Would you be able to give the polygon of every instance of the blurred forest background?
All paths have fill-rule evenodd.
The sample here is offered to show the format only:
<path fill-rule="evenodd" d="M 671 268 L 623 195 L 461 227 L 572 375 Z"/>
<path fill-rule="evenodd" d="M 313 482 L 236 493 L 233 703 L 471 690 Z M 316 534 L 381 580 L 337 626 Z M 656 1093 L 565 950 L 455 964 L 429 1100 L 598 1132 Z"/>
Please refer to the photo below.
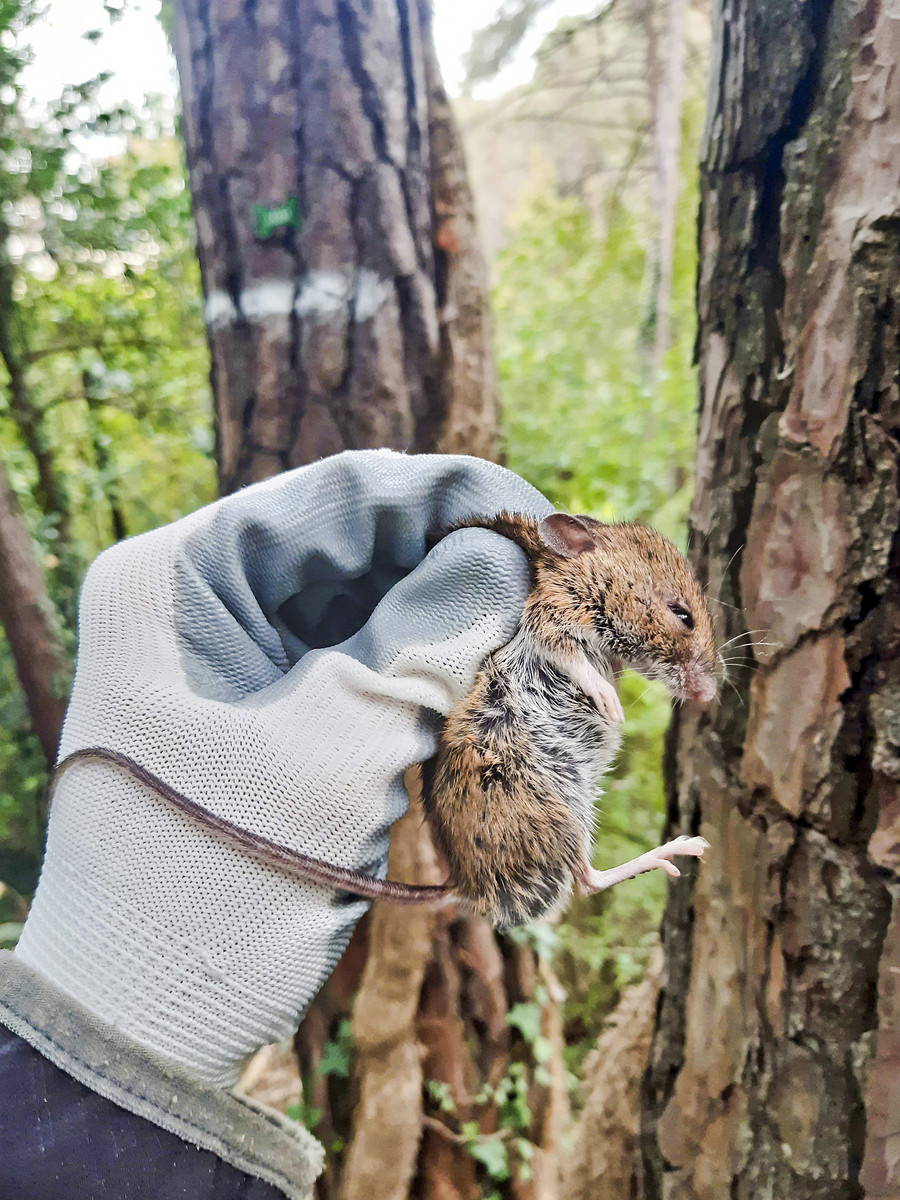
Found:
<path fill-rule="evenodd" d="M 692 4 L 684 15 L 682 61 L 672 82 L 664 78 L 668 31 L 665 5 L 629 0 L 589 16 L 563 19 L 539 47 L 532 81 L 478 100 L 525 38 L 541 5 L 509 5 L 473 40 L 458 106 L 483 242 L 489 254 L 505 460 L 564 510 L 589 512 L 602 519 L 642 518 L 684 544 L 696 407 L 694 295 L 698 150 L 709 35 L 707 5 Z M 53 105 L 37 105 L 20 86 L 37 5 L 5 0 L 2 9 L 2 222 L 0 234 L 0 353 L 7 380 L 0 398 L 0 453 L 9 483 L 37 546 L 64 665 L 73 655 L 75 595 L 85 567 L 105 545 L 187 513 L 216 495 L 208 360 L 189 194 L 171 104 L 150 96 L 142 107 L 103 106 L 103 77 L 85 80 L 77 73 L 78 45 L 72 47 L 73 73 Z M 578 901 L 552 935 L 568 993 L 565 1036 L 574 1072 L 625 984 L 640 978 L 662 914 L 664 879 L 652 874 L 606 896 Z M 37 876 L 42 838 L 41 796 L 48 772 L 5 639 L 0 631 L 0 917 L 6 944 L 13 941 Z M 617 861 L 657 842 L 662 810 L 661 751 L 669 704 L 663 691 L 634 678 L 624 684 L 629 734 L 603 807 L 603 861 Z M 659 106 L 677 88 L 673 175 L 660 162 Z M 100 39 L 124 10 L 109 3 L 101 27 L 84 30 L 86 40 Z M 668 203 L 675 221 L 666 245 L 659 215 Z M 65 694 L 65 664 L 57 685 Z"/>

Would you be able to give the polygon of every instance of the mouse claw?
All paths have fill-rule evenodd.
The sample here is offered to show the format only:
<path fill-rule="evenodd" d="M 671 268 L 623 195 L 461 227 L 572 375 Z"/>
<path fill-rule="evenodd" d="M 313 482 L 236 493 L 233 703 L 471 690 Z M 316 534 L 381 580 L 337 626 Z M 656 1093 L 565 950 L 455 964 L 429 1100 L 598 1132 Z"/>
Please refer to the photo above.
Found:
<path fill-rule="evenodd" d="M 709 849 L 709 843 L 705 838 L 698 836 L 680 835 L 660 849 L 669 851 L 674 854 L 684 854 L 696 857 L 702 857 L 705 850 Z"/>

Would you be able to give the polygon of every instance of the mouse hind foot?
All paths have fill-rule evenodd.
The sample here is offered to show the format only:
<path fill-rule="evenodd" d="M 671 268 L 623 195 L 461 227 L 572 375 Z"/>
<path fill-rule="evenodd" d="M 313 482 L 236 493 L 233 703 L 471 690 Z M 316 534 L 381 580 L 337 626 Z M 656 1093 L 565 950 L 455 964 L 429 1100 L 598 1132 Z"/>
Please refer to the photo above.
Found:
<path fill-rule="evenodd" d="M 598 871 L 585 864 L 579 873 L 576 881 L 578 889 L 582 894 L 592 894 L 609 888 L 619 883 L 655 869 L 660 869 L 673 878 L 679 877 L 681 873 L 671 859 L 683 855 L 700 858 L 709 845 L 703 837 L 680 836 L 619 866 L 603 871 Z"/>

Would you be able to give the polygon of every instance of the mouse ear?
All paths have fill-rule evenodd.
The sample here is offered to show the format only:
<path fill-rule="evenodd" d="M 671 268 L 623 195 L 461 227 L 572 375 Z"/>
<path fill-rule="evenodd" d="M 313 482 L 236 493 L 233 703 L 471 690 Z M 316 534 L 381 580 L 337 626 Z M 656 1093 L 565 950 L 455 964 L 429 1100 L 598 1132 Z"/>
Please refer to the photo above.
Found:
<path fill-rule="evenodd" d="M 597 542 L 593 533 L 588 524 L 582 518 L 562 513 L 555 513 L 543 519 L 539 524 L 538 529 L 543 544 L 553 552 L 567 558 L 573 558 L 597 548 Z"/>

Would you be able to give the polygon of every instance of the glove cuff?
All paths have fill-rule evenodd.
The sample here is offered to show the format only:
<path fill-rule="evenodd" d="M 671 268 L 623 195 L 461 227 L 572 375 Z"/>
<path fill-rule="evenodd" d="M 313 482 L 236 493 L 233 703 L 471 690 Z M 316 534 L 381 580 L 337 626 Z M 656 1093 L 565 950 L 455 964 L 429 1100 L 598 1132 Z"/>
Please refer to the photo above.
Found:
<path fill-rule="evenodd" d="M 238 1096 L 211 1088 L 193 1073 L 139 1045 L 97 1017 L 7 951 L 0 951 L 0 1022 L 48 1060 L 97 1094 L 199 1147 L 210 1150 L 227 1163 L 280 1189 L 291 1200 L 307 1200 L 323 1162 L 323 1148 L 306 1129 L 272 1110 L 256 1110 Z"/>

